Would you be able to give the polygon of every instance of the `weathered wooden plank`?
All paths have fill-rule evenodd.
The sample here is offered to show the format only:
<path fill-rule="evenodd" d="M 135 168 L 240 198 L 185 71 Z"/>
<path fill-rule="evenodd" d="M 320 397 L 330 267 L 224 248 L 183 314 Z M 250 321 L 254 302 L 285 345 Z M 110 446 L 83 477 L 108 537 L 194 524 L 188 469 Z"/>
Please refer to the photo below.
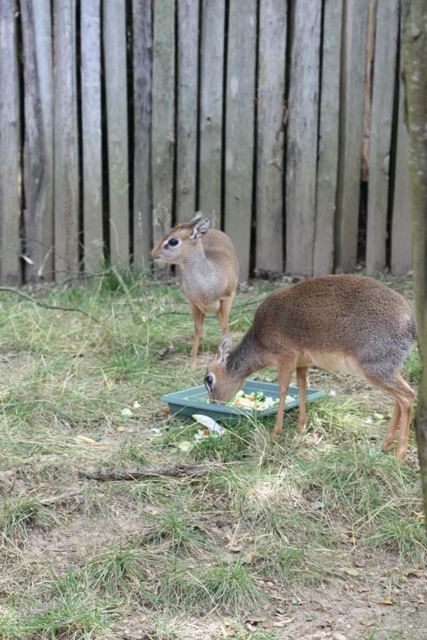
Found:
<path fill-rule="evenodd" d="M 322 27 L 323 33 L 322 64 L 320 98 L 319 142 L 316 193 L 316 204 L 313 276 L 334 273 L 334 233 L 336 202 L 338 159 L 340 88 L 340 73 L 343 0 L 326 0 L 324 7 L 323 23 Z"/>
<path fill-rule="evenodd" d="M 103 0 L 103 42 L 105 74 L 108 150 L 109 210 L 110 232 L 110 260 L 113 265 L 125 267 L 129 262 L 129 191 L 128 146 L 127 93 L 127 68 L 126 53 L 127 49 L 126 34 L 126 5 L 120 0 Z"/>
<path fill-rule="evenodd" d="M 175 106 L 175 0 L 153 0 L 153 77 L 152 112 L 152 178 L 153 200 L 153 243 L 157 244 L 172 225 L 172 203 L 174 184 Z"/>
<path fill-rule="evenodd" d="M 82 155 L 83 219 L 84 265 L 86 271 L 98 270 L 104 256 L 103 221 L 102 151 L 101 114 L 101 25 L 100 0 L 92 0 L 80 4 L 81 77 Z"/>
<path fill-rule="evenodd" d="M 289 112 L 286 169 L 286 272 L 301 275 L 312 275 L 314 250 L 315 208 L 318 130 L 320 47 L 321 0 L 305 0 L 294 4 L 289 99 Z"/>
<path fill-rule="evenodd" d="M 408 132 L 405 119 L 405 89 L 403 81 L 403 56 L 401 51 L 400 57 L 399 94 L 395 170 L 394 174 L 391 240 L 391 251 L 390 266 L 392 275 L 405 275 L 412 270 L 412 227 L 410 201 L 409 174 L 408 168 L 409 164 L 409 143 Z"/>
<path fill-rule="evenodd" d="M 54 217 L 55 235 L 55 279 L 60 282 L 68 273 L 77 271 L 79 263 L 78 237 L 79 229 L 79 217 L 78 143 L 77 122 L 76 59 L 76 21 L 75 0 L 64 0 L 54 3 L 54 58 L 55 62 L 54 83 Z"/>
<path fill-rule="evenodd" d="M 229 0 L 229 21 L 226 100 L 225 215 L 225 230 L 234 243 L 240 267 L 240 281 L 246 281 L 249 275 L 251 227 L 252 219 L 253 168 L 254 136 L 255 65 L 256 51 L 256 27 L 257 17 L 255 0 L 247 0 L 243 11 L 240 0 Z"/>
<path fill-rule="evenodd" d="M 133 236 L 133 264 L 135 268 L 147 269 L 150 263 L 149 256 L 151 245 L 151 222 L 152 204 L 151 179 L 151 111 L 152 89 L 152 19 L 151 0 L 133 0 L 133 61 L 134 83 L 133 87 L 134 105 L 134 213 Z"/>
<path fill-rule="evenodd" d="M 53 113 L 53 86 L 51 8 L 49 0 L 42 0 L 36 3 L 32 0 L 23 0 L 20 5 L 21 9 L 24 60 L 25 128 L 24 153 L 25 229 L 25 243 L 24 282 L 30 282 L 44 277 L 51 278 L 53 274 Z"/>
<path fill-rule="evenodd" d="M 377 7 L 374 67 L 369 163 L 369 181 L 367 223 L 366 265 L 368 274 L 376 274 L 384 269 L 386 265 L 387 219 L 388 203 L 390 150 L 392 134 L 393 102 L 395 83 L 399 6 L 399 0 L 380 0 Z"/>
<path fill-rule="evenodd" d="M 257 117 L 257 165 L 256 188 L 256 270 L 258 274 L 262 272 L 283 272 L 283 177 L 284 131 L 284 93 L 287 16 L 286 5 L 280 0 L 261 0 L 259 8 L 259 33 Z"/>
<path fill-rule="evenodd" d="M 199 0 L 178 0 L 177 6 L 178 12 L 178 45 L 177 119 L 177 157 L 176 196 L 176 222 L 183 222 L 192 217 L 196 207 L 196 176 L 197 142 L 198 88 L 199 19 Z"/>
<path fill-rule="evenodd" d="M 370 143 L 371 121 L 372 101 L 373 65 L 375 48 L 376 15 L 377 5 L 377 0 L 369 0 L 368 21 L 367 25 L 366 48 L 366 71 L 364 87 L 364 116 L 363 131 L 361 181 L 369 182 L 369 153 Z"/>
<path fill-rule="evenodd" d="M 366 43 L 369 0 L 350 0 L 344 3 L 344 26 L 341 77 L 340 137 L 338 171 L 337 202 L 335 237 L 335 263 L 337 269 L 348 271 L 355 268 L 357 261 L 358 230 L 363 132 L 364 85 L 366 68 Z"/>
<path fill-rule="evenodd" d="M 1 0 L 0 5 L 0 85 L 1 89 L 0 110 L 0 259 L 0 271 L 1 281 L 8 284 L 16 284 L 20 282 L 20 266 L 19 262 L 20 248 L 20 241 L 19 230 L 21 206 L 20 137 L 19 114 L 19 83 L 17 57 L 17 35 L 15 17 L 15 0 Z"/>
<path fill-rule="evenodd" d="M 211 221 L 211 227 L 216 228 L 221 228 L 222 194 L 223 97 L 224 62 L 225 0 L 202 0 L 201 59 L 200 90 L 199 185 L 198 207 Z"/>

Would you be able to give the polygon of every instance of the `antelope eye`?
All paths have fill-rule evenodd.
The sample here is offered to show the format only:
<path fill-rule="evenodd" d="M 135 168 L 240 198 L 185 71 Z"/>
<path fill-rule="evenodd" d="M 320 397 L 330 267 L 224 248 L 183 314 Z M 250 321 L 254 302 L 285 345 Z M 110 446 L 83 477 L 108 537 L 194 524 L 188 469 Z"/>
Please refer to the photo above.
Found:
<path fill-rule="evenodd" d="M 178 246 L 179 242 L 179 240 L 175 237 L 171 237 L 168 241 L 166 245 L 166 248 L 170 247 L 174 247 Z"/>
<path fill-rule="evenodd" d="M 215 380 L 214 376 L 212 374 L 208 374 L 205 378 L 205 386 L 206 386 L 208 390 L 212 391 L 212 390 Z"/>

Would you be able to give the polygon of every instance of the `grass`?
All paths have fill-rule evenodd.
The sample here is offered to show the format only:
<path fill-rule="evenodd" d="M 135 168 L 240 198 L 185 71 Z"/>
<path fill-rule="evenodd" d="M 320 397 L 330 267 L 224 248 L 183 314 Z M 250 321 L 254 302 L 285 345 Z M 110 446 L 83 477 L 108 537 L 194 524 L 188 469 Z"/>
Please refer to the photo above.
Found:
<path fill-rule="evenodd" d="M 319 593 L 326 589 L 331 608 L 341 592 L 368 592 L 378 600 L 384 592 L 396 603 L 405 598 L 410 622 L 418 615 L 417 602 L 423 594 L 420 577 L 425 575 L 426 540 L 413 434 L 408 459 L 401 465 L 379 449 L 392 409 L 392 400 L 351 377 L 312 372 L 311 383 L 329 393 L 310 407 L 307 432 L 296 432 L 296 410 L 286 412 L 281 440 L 272 444 L 269 435 L 275 418 L 262 421 L 244 419 L 223 436 L 194 440 L 200 424 L 163 413 L 159 399 L 164 393 L 200 384 L 220 337 L 216 318 L 206 317 L 197 371 L 189 370 L 193 326 L 188 306 L 178 286 L 161 284 L 125 272 L 118 279 L 113 272 L 88 284 L 45 289 L 32 293 L 50 305 L 80 307 L 98 321 L 78 313 L 44 309 L 6 293 L 0 298 L 0 639 L 123 638 L 144 630 L 154 638 L 231 637 L 255 640 L 305 637 L 325 615 L 311 608 Z M 78 479 L 78 468 L 128 468 L 184 464 L 211 464 L 209 475 L 194 479 L 150 477 L 136 482 L 98 482 Z M 232 337 L 236 342 L 250 324 L 254 309 L 272 287 L 257 283 L 247 294 L 237 296 L 231 318 Z M 380 619 L 354 638 L 412 638 L 399 635 L 405 610 L 392 608 L 387 628 Z M 404 376 L 416 387 L 420 372 L 420 361 L 415 349 L 404 364 Z M 259 379 L 275 381 L 275 369 L 259 371 Z"/>

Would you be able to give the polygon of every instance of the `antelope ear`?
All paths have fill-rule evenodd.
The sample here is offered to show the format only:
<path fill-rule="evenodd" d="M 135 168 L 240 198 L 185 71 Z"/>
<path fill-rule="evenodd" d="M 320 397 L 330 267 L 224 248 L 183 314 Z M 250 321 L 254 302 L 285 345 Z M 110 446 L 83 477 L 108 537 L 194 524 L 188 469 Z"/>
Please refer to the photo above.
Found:
<path fill-rule="evenodd" d="M 200 218 L 194 226 L 190 236 L 189 235 L 190 240 L 194 241 L 200 237 L 201 237 L 207 233 L 211 221 L 207 218 Z"/>
<path fill-rule="evenodd" d="M 227 360 L 232 348 L 232 340 L 230 335 L 226 334 L 219 343 L 217 353 L 217 361 L 219 364 L 226 363 Z"/>

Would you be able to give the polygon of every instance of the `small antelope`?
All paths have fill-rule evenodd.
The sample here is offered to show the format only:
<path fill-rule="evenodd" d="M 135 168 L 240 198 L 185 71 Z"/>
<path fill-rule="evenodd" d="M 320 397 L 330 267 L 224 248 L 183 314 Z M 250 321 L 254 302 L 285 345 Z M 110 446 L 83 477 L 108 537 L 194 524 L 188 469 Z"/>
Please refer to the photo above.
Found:
<path fill-rule="evenodd" d="M 382 450 L 387 450 L 394 440 L 401 423 L 396 455 L 399 460 L 406 456 L 414 392 L 397 371 L 416 338 L 416 324 L 412 310 L 403 297 L 371 278 L 352 275 L 331 275 L 307 279 L 287 289 L 279 289 L 268 295 L 256 310 L 253 323 L 239 344 L 233 350 L 230 336 L 224 336 L 219 345 L 216 356 L 209 366 L 204 381 L 211 401 L 229 401 L 243 385 L 247 376 L 267 366 L 277 366 L 280 391 L 277 416 L 272 436 L 275 440 L 281 432 L 286 396 L 292 373 L 295 368 L 300 402 L 297 429 L 303 431 L 306 425 L 306 385 L 309 366 L 313 365 L 329 370 L 353 371 L 359 373 L 371 384 L 387 391 L 395 398 L 394 411 L 382 445 Z"/>
<path fill-rule="evenodd" d="M 205 313 L 216 313 L 223 334 L 228 334 L 228 318 L 237 287 L 239 274 L 239 265 L 233 245 L 229 237 L 220 230 L 209 230 L 209 219 L 201 217 L 201 213 L 197 212 L 194 218 L 187 223 L 178 224 L 155 246 L 151 253 L 152 258 L 159 263 L 180 264 L 182 276 L 182 288 L 190 305 L 194 321 L 194 342 L 191 352 L 192 358 L 190 368 L 195 370 L 199 344 Z"/>

